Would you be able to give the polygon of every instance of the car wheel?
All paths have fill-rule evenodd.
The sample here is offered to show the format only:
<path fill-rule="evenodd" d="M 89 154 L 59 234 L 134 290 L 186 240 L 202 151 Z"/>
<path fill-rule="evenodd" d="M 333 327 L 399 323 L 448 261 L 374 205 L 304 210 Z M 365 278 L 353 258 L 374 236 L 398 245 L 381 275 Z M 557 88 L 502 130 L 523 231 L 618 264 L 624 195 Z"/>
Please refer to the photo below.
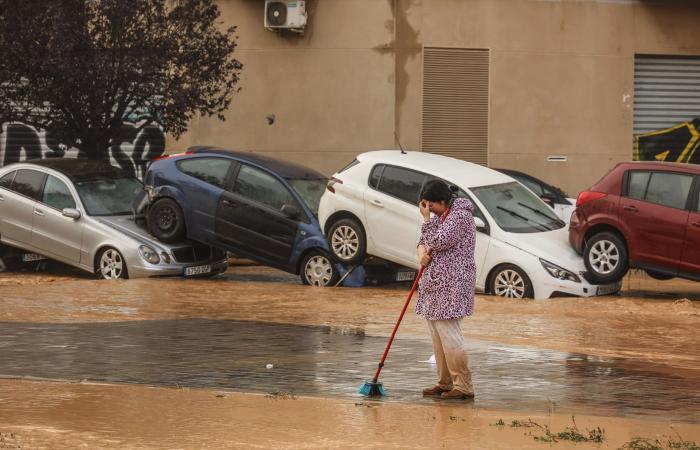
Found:
<path fill-rule="evenodd" d="M 626 246 L 622 240 L 617 234 L 610 232 L 601 232 L 588 239 L 585 245 L 583 255 L 585 265 L 589 275 L 590 281 L 596 284 L 603 284 L 616 282 L 622 279 L 628 270 L 628 259 Z"/>
<path fill-rule="evenodd" d="M 155 202 L 148 210 L 147 222 L 149 231 L 153 236 L 166 243 L 175 242 L 185 237 L 185 228 L 184 215 L 179 205 L 173 200 L 169 198 L 163 198 Z"/>
<path fill-rule="evenodd" d="M 523 270 L 516 266 L 511 264 L 505 264 L 496 268 L 493 272 L 490 278 L 490 284 L 489 288 L 491 293 L 498 296 L 509 298 L 530 298 L 534 297 L 534 290 L 530 280 Z"/>
<path fill-rule="evenodd" d="M 323 252 L 319 251 L 313 251 L 306 255 L 301 265 L 300 276 L 303 284 L 321 287 L 334 286 L 338 281 L 340 277 L 335 265 L 330 256 Z"/>
<path fill-rule="evenodd" d="M 650 277 L 656 280 L 664 281 L 673 279 L 676 276 L 666 274 L 659 272 L 647 270 L 645 270 L 646 274 Z"/>
<path fill-rule="evenodd" d="M 347 264 L 357 264 L 363 261 L 366 256 L 366 240 L 364 231 L 361 225 L 354 219 L 346 218 L 335 222 L 330 228 L 328 234 L 328 239 L 330 247 L 336 259 L 342 263 Z"/>
<path fill-rule="evenodd" d="M 101 251 L 97 258 L 96 271 L 98 278 L 103 279 L 127 279 L 128 275 L 126 263 L 121 253 L 113 248 L 106 248 Z"/>

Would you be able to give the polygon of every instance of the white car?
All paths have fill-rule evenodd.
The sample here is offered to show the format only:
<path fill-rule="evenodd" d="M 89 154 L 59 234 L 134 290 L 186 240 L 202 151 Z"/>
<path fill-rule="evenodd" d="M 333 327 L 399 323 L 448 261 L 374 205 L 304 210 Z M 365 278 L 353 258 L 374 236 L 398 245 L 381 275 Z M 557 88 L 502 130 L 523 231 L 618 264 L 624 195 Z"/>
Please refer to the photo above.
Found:
<path fill-rule="evenodd" d="M 419 268 L 419 261 L 416 250 L 422 219 L 417 206 L 422 188 L 428 180 L 438 178 L 460 188 L 460 196 L 469 198 L 475 206 L 474 214 L 478 232 L 475 254 L 477 269 L 477 290 L 506 297 L 520 298 L 524 297 L 545 298 L 570 295 L 583 296 L 603 295 L 619 291 L 621 284 L 594 285 L 586 281 L 583 259 L 570 247 L 566 226 L 542 200 L 512 178 L 494 170 L 460 160 L 429 153 L 391 150 L 364 153 L 332 177 L 320 202 L 319 219 L 334 254 L 344 264 L 359 264 L 369 255 L 385 259 L 408 267 Z"/>

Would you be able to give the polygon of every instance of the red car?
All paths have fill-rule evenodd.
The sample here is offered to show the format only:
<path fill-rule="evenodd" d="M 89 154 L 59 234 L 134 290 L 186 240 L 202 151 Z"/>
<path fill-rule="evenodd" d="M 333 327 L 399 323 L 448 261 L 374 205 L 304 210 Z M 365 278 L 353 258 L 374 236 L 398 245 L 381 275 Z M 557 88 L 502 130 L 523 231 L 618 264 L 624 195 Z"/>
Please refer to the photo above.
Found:
<path fill-rule="evenodd" d="M 608 283 L 618 281 L 624 277 L 629 268 L 642 268 L 651 276 L 658 279 L 667 279 L 679 277 L 700 281 L 700 208 L 698 191 L 700 187 L 700 165 L 653 162 L 627 162 L 619 164 L 593 186 L 579 195 L 570 223 L 569 238 L 572 245 L 582 255 L 588 272 L 587 277 L 592 283 Z"/>

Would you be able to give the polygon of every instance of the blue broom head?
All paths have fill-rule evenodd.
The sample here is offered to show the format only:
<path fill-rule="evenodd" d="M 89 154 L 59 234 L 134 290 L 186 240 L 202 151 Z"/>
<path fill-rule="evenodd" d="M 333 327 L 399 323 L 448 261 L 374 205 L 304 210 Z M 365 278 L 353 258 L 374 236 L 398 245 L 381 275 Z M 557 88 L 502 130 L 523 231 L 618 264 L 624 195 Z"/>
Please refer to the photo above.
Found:
<path fill-rule="evenodd" d="M 385 395 L 383 387 L 381 383 L 366 382 L 360 387 L 359 392 L 361 395 L 368 396 L 383 396 Z"/>

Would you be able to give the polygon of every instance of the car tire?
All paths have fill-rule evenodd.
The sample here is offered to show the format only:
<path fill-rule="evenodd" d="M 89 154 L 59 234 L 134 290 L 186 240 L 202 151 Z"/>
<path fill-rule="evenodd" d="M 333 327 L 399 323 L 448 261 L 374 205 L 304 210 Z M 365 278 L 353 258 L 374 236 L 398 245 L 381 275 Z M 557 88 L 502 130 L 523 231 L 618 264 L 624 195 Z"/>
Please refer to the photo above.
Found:
<path fill-rule="evenodd" d="M 300 277 L 303 284 L 321 287 L 335 286 L 340 278 L 336 265 L 332 258 L 325 252 L 314 250 L 307 254 L 302 261 L 300 268 Z"/>
<path fill-rule="evenodd" d="M 604 284 L 618 282 L 624 277 L 628 270 L 629 266 L 627 250 L 626 246 L 620 236 L 612 232 L 602 232 L 594 235 L 586 241 L 583 253 L 584 263 L 587 270 L 590 281 L 595 284 Z"/>
<path fill-rule="evenodd" d="M 185 237 L 185 226 L 184 215 L 178 203 L 172 199 L 168 198 L 163 198 L 158 200 L 148 209 L 147 222 L 149 232 L 158 239 L 166 243 L 170 243 L 175 242 Z"/>
<path fill-rule="evenodd" d="M 534 298 L 534 291 L 531 280 L 523 270 L 516 266 L 511 264 L 504 264 L 494 269 L 489 278 L 489 292 L 494 295 L 509 298 Z"/>
<path fill-rule="evenodd" d="M 101 250 L 96 259 L 95 270 L 98 279 L 128 279 L 128 275 L 127 266 L 122 254 L 117 250 L 111 247 L 109 247 Z"/>
<path fill-rule="evenodd" d="M 675 278 L 675 276 L 659 272 L 649 270 L 645 270 L 646 274 L 650 277 L 656 280 L 663 281 L 671 280 L 671 279 Z"/>
<path fill-rule="evenodd" d="M 366 237 L 363 228 L 356 219 L 349 218 L 345 218 L 334 223 L 329 229 L 327 237 L 329 245 L 334 257 L 340 262 L 347 265 L 352 265 L 361 263 L 366 257 Z"/>

